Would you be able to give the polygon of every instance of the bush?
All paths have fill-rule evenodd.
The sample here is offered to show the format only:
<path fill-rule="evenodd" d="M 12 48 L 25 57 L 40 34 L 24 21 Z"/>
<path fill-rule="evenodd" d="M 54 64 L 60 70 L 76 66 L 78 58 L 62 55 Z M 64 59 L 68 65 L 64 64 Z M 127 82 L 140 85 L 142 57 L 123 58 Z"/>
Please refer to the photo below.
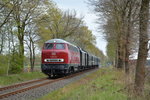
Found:
<path fill-rule="evenodd" d="M 8 57 L 4 55 L 0 55 L 0 75 L 6 75 L 7 74 L 8 66 Z"/>
<path fill-rule="evenodd" d="M 9 73 L 14 74 L 22 72 L 22 66 L 20 66 L 21 64 L 21 60 L 18 53 L 17 52 L 9 56 L 11 57 L 10 60 L 10 64 Z"/>
<path fill-rule="evenodd" d="M 16 53 L 5 55 L 0 55 L 0 75 L 6 75 L 9 68 L 9 72 L 7 73 L 12 74 L 16 74 L 22 72 L 22 67 L 20 65 L 21 60 L 20 59 L 19 55 L 16 51 Z"/>

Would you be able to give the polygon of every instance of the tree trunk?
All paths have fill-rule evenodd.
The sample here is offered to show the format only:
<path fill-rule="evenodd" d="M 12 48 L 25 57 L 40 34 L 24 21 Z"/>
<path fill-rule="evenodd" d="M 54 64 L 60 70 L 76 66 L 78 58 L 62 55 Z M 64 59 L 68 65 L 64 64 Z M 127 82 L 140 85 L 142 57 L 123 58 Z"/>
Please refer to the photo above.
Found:
<path fill-rule="evenodd" d="M 23 70 L 24 64 L 24 36 L 20 35 L 18 36 L 19 42 L 19 52 L 20 60 L 19 63 L 20 61 L 20 66 L 21 70 Z M 25 34 L 21 32 L 20 32 L 19 34 Z"/>
<path fill-rule="evenodd" d="M 117 42 L 118 48 L 118 61 L 117 68 L 119 68 L 123 69 L 125 66 L 125 35 L 124 37 L 125 31 L 125 13 L 122 12 L 119 18 L 118 17 L 119 23 L 118 28 L 119 26 L 118 33 L 118 38 L 117 36 L 118 40 Z"/>
<path fill-rule="evenodd" d="M 18 40 L 19 40 L 19 56 L 20 56 L 20 61 L 19 62 L 20 62 L 20 67 L 23 72 L 23 68 L 24 68 L 24 29 L 25 29 L 25 26 L 24 25 L 21 25 L 21 21 L 20 21 L 20 14 L 19 13 L 17 14 L 18 18 L 16 19 L 17 27 L 18 28 Z M 18 8 L 19 9 L 19 8 Z M 19 10 L 18 11 L 19 11 Z"/>
<path fill-rule="evenodd" d="M 30 60 L 31 72 L 35 71 L 34 70 L 35 60 L 35 45 L 33 39 L 32 41 L 32 37 L 30 37 L 30 42 L 28 47 L 30 51 Z"/>
<path fill-rule="evenodd" d="M 35 59 L 35 49 L 34 42 L 32 41 L 33 53 L 33 58 L 32 67 L 32 71 L 34 71 Z"/>
<path fill-rule="evenodd" d="M 127 18 L 127 24 L 126 28 L 127 26 L 126 37 L 125 35 L 126 38 L 125 43 L 126 41 L 125 46 L 125 73 L 128 74 L 129 74 L 129 60 L 130 52 L 129 48 L 130 42 L 130 38 L 131 34 L 130 36 L 131 32 L 131 26 L 132 28 L 131 23 L 132 25 L 131 20 L 132 6 L 132 2 L 130 2 L 128 15 Z"/>
<path fill-rule="evenodd" d="M 118 47 L 116 51 L 115 62 L 115 68 L 117 68 L 118 60 Z"/>
<path fill-rule="evenodd" d="M 149 10 L 149 4 L 150 0 L 142 0 L 140 12 L 140 32 L 139 37 L 140 35 L 139 40 L 139 47 L 138 56 L 136 68 L 135 83 L 135 90 L 138 95 L 142 95 L 140 94 L 143 93 L 144 86 L 145 76 L 145 65 L 148 52 L 147 45 L 148 47 L 148 26 Z"/>
<path fill-rule="evenodd" d="M 128 38 L 130 37 L 128 37 L 126 41 L 127 41 L 127 44 L 125 44 L 125 73 L 128 74 L 129 74 L 129 54 L 130 56 L 129 50 L 129 46 L 128 42 L 129 44 L 129 39 Z"/>
<path fill-rule="evenodd" d="M 124 52 L 124 43 L 122 31 L 121 32 L 119 38 L 118 36 L 119 41 L 117 42 L 118 44 L 118 55 L 117 68 L 124 68 L 125 63 L 124 60 L 124 55 L 125 57 Z"/>
<path fill-rule="evenodd" d="M 4 40 L 5 37 L 3 33 L 2 34 L 0 47 L 0 54 L 2 54 L 4 46 L 4 42 L 5 38 Z"/>

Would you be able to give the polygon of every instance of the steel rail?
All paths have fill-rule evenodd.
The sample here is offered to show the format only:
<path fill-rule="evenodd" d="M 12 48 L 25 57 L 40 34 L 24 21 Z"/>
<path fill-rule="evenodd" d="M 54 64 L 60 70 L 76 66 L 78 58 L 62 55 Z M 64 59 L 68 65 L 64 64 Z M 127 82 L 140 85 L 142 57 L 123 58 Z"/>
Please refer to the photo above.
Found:
<path fill-rule="evenodd" d="M 26 85 L 34 83 L 45 80 L 48 80 L 46 78 L 43 78 L 39 79 L 26 82 L 24 82 L 12 85 L 8 86 L 7 86 L 0 88 L 0 92 L 1 91 L 14 88 Z"/>

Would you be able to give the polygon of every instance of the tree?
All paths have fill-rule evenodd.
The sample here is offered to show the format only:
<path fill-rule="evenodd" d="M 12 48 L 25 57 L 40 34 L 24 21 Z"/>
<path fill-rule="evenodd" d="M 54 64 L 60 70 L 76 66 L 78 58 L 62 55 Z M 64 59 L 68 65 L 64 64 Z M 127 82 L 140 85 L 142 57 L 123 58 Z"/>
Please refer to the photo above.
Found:
<path fill-rule="evenodd" d="M 112 61 L 112 63 L 114 67 L 117 62 L 114 61 L 117 59 L 116 53 L 116 49 L 114 48 L 116 48 L 116 44 L 113 40 L 109 40 L 108 44 L 107 45 L 107 52 L 106 50 L 107 53 L 108 59 L 111 63 Z"/>
<path fill-rule="evenodd" d="M 35 24 L 30 24 L 32 25 L 28 25 L 28 30 L 26 32 L 26 38 L 25 42 L 29 50 L 29 57 L 30 61 L 31 71 L 32 73 L 34 71 L 35 59 L 36 53 L 35 55 L 36 47 L 37 49 L 36 43 L 39 39 L 39 37 L 36 31 L 35 25 L 36 26 Z"/>
<path fill-rule="evenodd" d="M 117 58 L 116 61 L 117 59 L 116 67 L 119 68 L 124 68 L 125 62 L 124 63 L 125 58 L 124 60 L 125 55 L 124 44 L 125 44 L 124 37 L 125 30 L 124 28 L 125 22 L 124 18 L 125 20 L 125 16 L 126 12 L 125 14 L 126 6 L 128 5 L 124 4 L 128 1 L 126 0 L 122 1 L 118 0 L 111 0 L 113 1 L 109 0 L 106 1 L 102 0 L 103 1 L 99 0 L 90 0 L 91 4 L 94 5 L 95 9 L 94 10 L 98 13 L 102 13 L 104 17 L 105 15 L 106 17 L 106 23 L 107 25 L 105 27 L 105 31 L 107 40 L 113 39 L 114 40 L 115 40 L 116 47 L 115 49 Z"/>
<path fill-rule="evenodd" d="M 7 23 L 9 19 L 11 14 L 12 14 L 14 6 L 9 5 L 10 0 L 6 1 L 2 0 L 1 2 L 0 0 L 0 20 L 1 18 L 0 23 L 0 29 Z"/>
<path fill-rule="evenodd" d="M 84 25 L 84 26 L 79 27 L 76 31 L 76 33 L 71 35 L 67 38 L 65 38 L 69 41 L 74 43 L 83 49 L 87 49 L 87 46 L 91 44 L 91 43 L 96 44 L 96 39 L 94 35 L 93 35 L 91 30 L 89 30 L 87 26 Z"/>
<path fill-rule="evenodd" d="M 47 13 L 40 17 L 37 21 L 37 25 L 40 33 L 39 34 L 41 37 L 43 41 L 45 41 L 49 39 L 56 38 L 61 38 L 63 39 L 68 37 L 74 34 L 75 35 L 80 27 L 83 23 L 82 19 L 77 18 L 76 16 L 76 12 L 74 12 L 70 13 L 69 11 L 63 12 L 61 11 L 57 8 L 49 8 L 49 11 L 48 9 Z"/>
<path fill-rule="evenodd" d="M 5 33 L 6 28 L 5 30 L 6 27 L 3 25 L 7 25 L 5 24 L 8 23 L 10 19 L 10 15 L 12 14 L 13 10 L 13 6 L 9 5 L 10 0 L 9 2 L 9 0 L 7 1 L 0 1 L 0 38 L 1 36 L 0 45 L 0 54 L 2 54 L 4 47 L 6 34 Z"/>
<path fill-rule="evenodd" d="M 28 24 L 32 22 L 35 17 L 36 14 L 35 13 L 35 11 L 39 4 L 39 0 L 32 0 L 34 1 L 26 0 L 27 1 L 21 0 L 14 0 L 11 2 L 14 7 L 12 15 L 16 23 L 17 32 L 17 36 L 19 41 L 19 48 L 20 64 L 21 68 L 23 68 L 24 64 L 24 41 L 25 31 Z M 35 15 L 33 16 L 34 13 Z"/>
<path fill-rule="evenodd" d="M 125 72 L 128 73 L 129 73 L 129 58 L 131 50 L 131 40 L 133 39 L 134 33 L 138 33 L 134 30 L 135 26 L 137 28 L 139 7 L 138 5 L 140 4 L 139 0 L 136 1 L 132 0 L 89 0 L 91 5 L 94 6 L 94 10 L 98 15 L 100 18 L 98 19 L 103 19 L 101 18 L 105 17 L 104 19 L 105 23 L 103 23 L 104 33 L 105 31 L 105 37 L 108 42 L 111 42 L 107 44 L 110 46 L 106 46 L 110 48 L 108 49 L 114 49 L 115 51 L 116 52 L 111 52 L 115 55 L 113 59 L 115 59 L 115 64 L 117 68 L 125 68 Z M 113 44 L 112 41 L 114 42 Z M 111 44 L 112 46 L 109 45 Z M 135 42 L 137 42 L 136 40 Z M 110 53 L 109 51 L 108 53 Z"/>
<path fill-rule="evenodd" d="M 148 53 L 148 40 L 149 42 L 148 35 L 148 29 L 149 13 L 149 6 L 150 0 L 142 0 L 140 12 L 139 17 L 140 15 L 140 25 L 139 32 L 140 30 L 139 39 L 139 47 L 138 56 L 136 68 L 135 83 L 135 89 L 138 95 L 141 95 L 143 91 L 144 87 L 145 75 L 145 65 Z"/>
<path fill-rule="evenodd" d="M 2 54 L 4 46 L 5 38 L 6 33 L 5 35 L 3 30 L 0 30 L 0 39 L 1 37 L 0 44 L 0 54 Z"/>

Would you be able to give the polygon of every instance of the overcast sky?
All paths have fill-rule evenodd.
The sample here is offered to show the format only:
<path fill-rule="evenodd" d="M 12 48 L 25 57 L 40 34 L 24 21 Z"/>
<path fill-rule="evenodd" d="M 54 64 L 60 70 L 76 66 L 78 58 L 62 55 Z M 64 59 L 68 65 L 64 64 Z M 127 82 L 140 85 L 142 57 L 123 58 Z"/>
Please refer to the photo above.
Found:
<path fill-rule="evenodd" d="M 92 29 L 93 34 L 97 37 L 97 44 L 96 44 L 98 48 L 104 52 L 106 55 L 106 44 L 107 44 L 105 40 L 103 38 L 102 33 L 98 32 L 97 31 L 98 24 L 95 23 L 97 18 L 93 11 L 91 10 L 90 10 L 88 6 L 89 6 L 86 2 L 88 1 L 86 0 L 53 0 L 57 5 L 58 7 L 64 11 L 69 9 L 70 10 L 76 10 L 78 17 L 84 16 L 84 20 L 86 24 L 89 28 L 91 31 Z"/>

